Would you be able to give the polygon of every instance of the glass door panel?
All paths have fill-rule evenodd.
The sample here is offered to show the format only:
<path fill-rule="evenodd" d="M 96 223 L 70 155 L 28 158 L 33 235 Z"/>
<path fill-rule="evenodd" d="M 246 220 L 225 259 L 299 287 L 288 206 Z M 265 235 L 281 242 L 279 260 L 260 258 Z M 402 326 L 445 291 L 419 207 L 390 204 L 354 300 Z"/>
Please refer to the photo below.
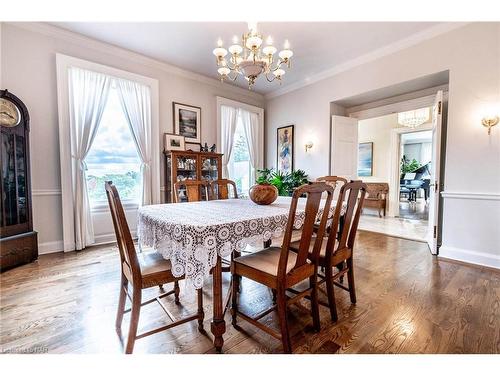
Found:
<path fill-rule="evenodd" d="M 177 162 L 177 166 L 176 167 L 177 175 L 173 177 L 175 182 L 190 180 L 197 180 L 197 163 L 198 161 L 196 156 L 180 156 L 176 158 Z M 181 186 L 177 192 L 181 202 L 187 201 L 186 191 L 185 187 Z"/>

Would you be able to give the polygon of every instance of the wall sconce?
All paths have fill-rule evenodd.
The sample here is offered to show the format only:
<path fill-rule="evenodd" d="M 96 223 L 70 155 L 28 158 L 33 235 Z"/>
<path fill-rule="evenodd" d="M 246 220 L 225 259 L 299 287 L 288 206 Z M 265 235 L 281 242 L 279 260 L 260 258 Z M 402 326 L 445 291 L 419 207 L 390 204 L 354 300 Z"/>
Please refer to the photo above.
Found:
<path fill-rule="evenodd" d="M 489 136 L 491 132 L 491 128 L 499 123 L 499 116 L 487 116 L 489 117 L 484 117 L 482 120 L 482 125 L 488 128 L 488 134 Z"/>
<path fill-rule="evenodd" d="M 313 143 L 312 141 L 308 141 L 305 145 L 305 152 L 307 153 L 309 149 L 311 149 L 313 147 Z"/>

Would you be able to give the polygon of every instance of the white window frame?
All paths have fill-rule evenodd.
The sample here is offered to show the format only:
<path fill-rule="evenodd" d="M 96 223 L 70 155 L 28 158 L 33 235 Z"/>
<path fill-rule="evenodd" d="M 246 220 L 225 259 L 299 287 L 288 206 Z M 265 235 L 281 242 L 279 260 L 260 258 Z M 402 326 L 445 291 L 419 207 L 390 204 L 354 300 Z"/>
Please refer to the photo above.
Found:
<path fill-rule="evenodd" d="M 265 130 L 264 125 L 264 109 L 256 106 L 222 97 L 218 96 L 216 97 L 217 117 L 217 139 L 220 145 L 222 145 L 221 116 L 221 106 L 225 105 L 231 107 L 238 109 L 239 108 L 246 110 L 250 112 L 257 113 L 259 117 L 259 139 L 257 164 L 256 168 L 252 168 L 252 180 L 255 181 L 256 177 L 256 170 L 264 168 L 264 134 Z"/>
<path fill-rule="evenodd" d="M 152 203 L 160 203 L 160 146 L 159 123 L 159 85 L 158 80 L 122 70 L 58 53 L 56 57 L 59 134 L 61 177 L 62 207 L 64 251 L 71 251 L 75 249 L 74 227 L 74 209 L 72 179 L 71 169 L 70 132 L 68 73 L 69 67 L 76 67 L 108 75 L 117 78 L 124 79 L 140 83 L 150 87 L 151 93 L 152 158 L 151 165 L 153 190 L 152 195 Z M 93 212 L 101 212 L 109 209 L 105 205 L 93 208 Z M 137 204 L 129 204 L 124 208 L 132 209 L 137 208 Z"/>

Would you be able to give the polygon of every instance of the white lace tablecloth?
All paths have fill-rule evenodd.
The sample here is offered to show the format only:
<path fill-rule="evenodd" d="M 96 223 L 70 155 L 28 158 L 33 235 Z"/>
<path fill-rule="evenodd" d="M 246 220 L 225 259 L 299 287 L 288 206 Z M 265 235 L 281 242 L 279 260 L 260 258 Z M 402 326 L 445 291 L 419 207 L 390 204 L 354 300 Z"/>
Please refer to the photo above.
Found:
<path fill-rule="evenodd" d="M 215 266 L 218 255 L 225 257 L 236 251 L 242 251 L 247 244 L 260 243 L 270 239 L 282 236 L 286 228 L 291 200 L 289 197 L 279 197 L 273 204 L 265 206 L 258 205 L 247 199 L 237 199 L 219 200 L 173 204 L 162 204 L 146 206 L 139 209 L 138 216 L 138 235 L 140 244 L 153 247 L 157 251 L 166 259 L 170 259 L 172 264 L 172 272 L 174 276 L 179 277 L 185 275 L 186 279 L 191 280 L 195 288 L 201 288 L 211 268 Z M 305 198 L 300 198 L 298 205 L 294 227 L 300 230 L 305 216 Z M 336 207 L 332 203 L 331 216 Z"/>

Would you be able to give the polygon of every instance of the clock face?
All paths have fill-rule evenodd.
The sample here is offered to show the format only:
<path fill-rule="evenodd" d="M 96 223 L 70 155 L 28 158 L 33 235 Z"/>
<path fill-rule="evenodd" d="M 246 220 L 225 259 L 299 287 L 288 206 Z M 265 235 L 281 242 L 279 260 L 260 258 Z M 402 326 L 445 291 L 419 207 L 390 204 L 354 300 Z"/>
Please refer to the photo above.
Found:
<path fill-rule="evenodd" d="M 0 97 L 0 126 L 9 127 L 14 127 L 19 124 L 21 120 L 21 116 L 20 112 L 18 108 L 15 104 L 8 100 Z"/>

